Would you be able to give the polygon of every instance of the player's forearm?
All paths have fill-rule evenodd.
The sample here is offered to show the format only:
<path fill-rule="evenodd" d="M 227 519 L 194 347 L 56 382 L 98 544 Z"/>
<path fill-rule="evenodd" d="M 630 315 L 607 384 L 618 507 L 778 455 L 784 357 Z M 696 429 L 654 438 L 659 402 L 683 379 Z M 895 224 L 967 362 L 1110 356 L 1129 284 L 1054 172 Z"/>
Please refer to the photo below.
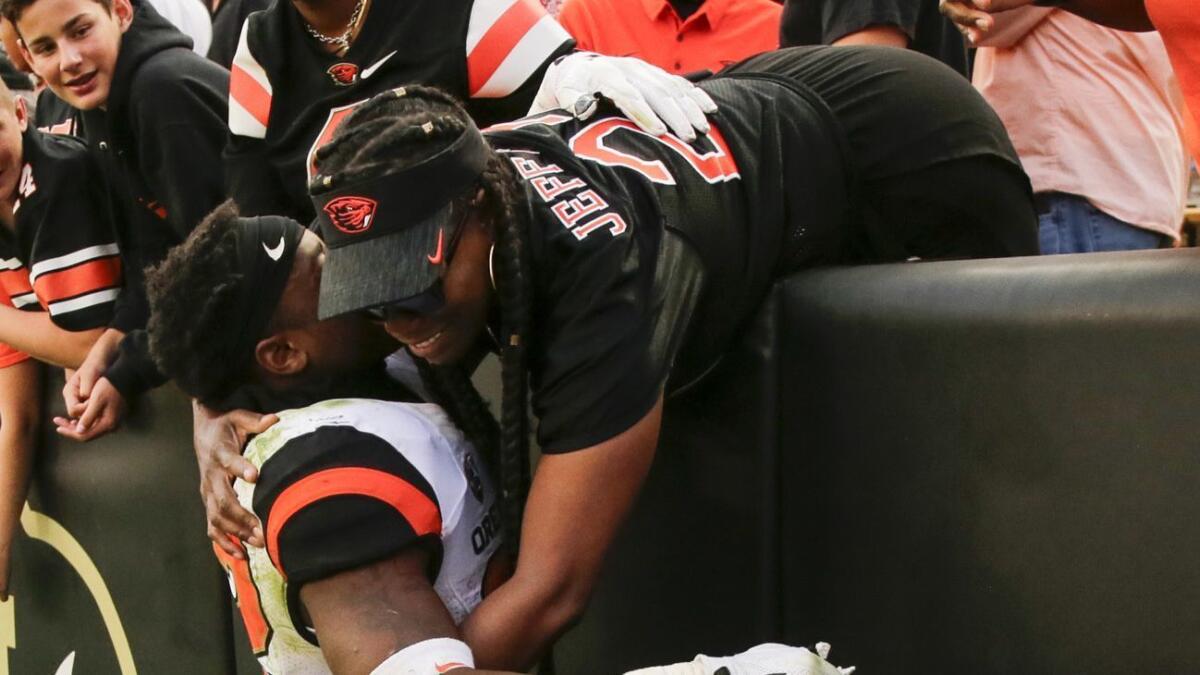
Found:
<path fill-rule="evenodd" d="M 0 341 L 41 361 L 65 368 L 78 368 L 87 356 L 90 349 L 103 332 L 102 328 L 76 332 L 64 330 L 53 323 L 46 312 L 27 312 L 0 305 Z"/>
<path fill-rule="evenodd" d="M 471 614 L 461 627 L 464 641 L 471 647 L 477 665 L 481 667 L 526 671 L 534 665 L 553 641 L 578 620 L 586 605 L 587 589 L 572 589 L 569 584 L 542 579 L 522 578 L 518 575 L 488 595 L 487 599 Z"/>

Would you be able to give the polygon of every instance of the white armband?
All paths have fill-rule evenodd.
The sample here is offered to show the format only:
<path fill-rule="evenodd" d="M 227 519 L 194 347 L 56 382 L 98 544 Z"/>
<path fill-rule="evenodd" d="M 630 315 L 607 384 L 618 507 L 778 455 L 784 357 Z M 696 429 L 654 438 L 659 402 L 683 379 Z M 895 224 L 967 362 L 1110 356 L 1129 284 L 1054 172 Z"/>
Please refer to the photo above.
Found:
<path fill-rule="evenodd" d="M 370 675 L 436 675 L 449 672 L 458 668 L 474 668 L 473 655 L 469 646 L 462 641 L 448 638 L 435 638 L 413 644 L 392 655 L 372 670 Z"/>

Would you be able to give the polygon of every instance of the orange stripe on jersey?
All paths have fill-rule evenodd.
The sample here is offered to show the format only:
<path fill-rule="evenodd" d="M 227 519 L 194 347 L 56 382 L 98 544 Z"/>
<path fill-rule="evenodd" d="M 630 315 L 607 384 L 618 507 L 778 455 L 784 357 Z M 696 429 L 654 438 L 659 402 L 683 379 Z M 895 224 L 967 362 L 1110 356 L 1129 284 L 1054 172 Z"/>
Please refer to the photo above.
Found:
<path fill-rule="evenodd" d="M 543 6 L 535 0 L 517 0 L 491 26 L 468 56 L 469 93 L 472 97 L 484 86 L 508 56 L 532 27 L 546 15 Z"/>
<path fill-rule="evenodd" d="M 0 272 L 0 289 L 10 298 L 30 293 L 34 290 L 30 283 L 27 269 L 23 267 L 15 270 L 8 270 Z"/>
<path fill-rule="evenodd" d="M 279 559 L 278 539 L 282 530 L 293 516 L 306 507 L 328 497 L 344 495 L 361 495 L 382 501 L 400 512 L 418 536 L 441 533 L 441 520 L 437 505 L 426 495 L 410 483 L 392 474 L 377 470 L 358 467 L 344 467 L 324 470 L 300 480 L 283 491 L 275 501 L 268 516 L 267 551 L 277 570 L 287 578 Z"/>
<path fill-rule="evenodd" d="M 4 343 L 0 343 L 0 368 L 4 368 L 29 360 L 29 356 Z M 12 308 L 13 304 L 6 293 L 0 293 L 0 306 L 4 306 Z"/>
<path fill-rule="evenodd" d="M 0 368 L 6 368 L 29 360 L 31 358 L 26 354 L 19 351 L 4 343 L 0 343 Z"/>
<path fill-rule="evenodd" d="M 271 94 L 247 72 L 235 63 L 232 67 L 230 75 L 230 96 L 257 121 L 265 127 L 268 122 L 271 104 Z"/>
<path fill-rule="evenodd" d="M 119 256 L 112 256 L 94 260 L 68 268 L 43 274 L 34 282 L 34 289 L 44 305 L 87 293 L 119 286 L 121 278 L 121 265 Z"/>

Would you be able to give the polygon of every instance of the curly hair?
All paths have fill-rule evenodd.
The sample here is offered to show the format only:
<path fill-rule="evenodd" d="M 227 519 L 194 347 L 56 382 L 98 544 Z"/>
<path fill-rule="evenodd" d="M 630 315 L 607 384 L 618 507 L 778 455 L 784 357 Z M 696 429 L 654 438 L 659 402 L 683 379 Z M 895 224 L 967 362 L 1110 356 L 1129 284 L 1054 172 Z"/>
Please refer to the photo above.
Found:
<path fill-rule="evenodd" d="M 242 276 L 237 269 L 237 245 L 238 211 L 231 199 L 212 211 L 183 243 L 172 249 L 164 260 L 146 273 L 147 294 L 150 307 L 150 316 L 147 328 L 151 355 L 161 372 L 176 382 L 182 391 L 212 406 L 248 379 L 238 355 L 229 354 L 228 342 L 217 337 L 229 331 L 228 318 L 234 309 Z"/>
<path fill-rule="evenodd" d="M 484 198 L 480 208 L 485 222 L 490 223 L 495 244 L 493 262 L 501 317 L 500 350 L 503 396 L 499 432 L 486 404 L 461 367 L 420 365 L 428 388 L 487 459 L 497 475 L 503 497 L 503 519 L 509 550 L 515 552 L 519 544 L 521 522 L 530 479 L 529 453 L 528 382 L 526 347 L 530 320 L 531 276 L 527 256 L 527 224 L 518 207 L 524 195 L 510 166 L 493 152 L 481 179 Z M 320 176 L 309 186 L 314 195 L 339 184 L 364 180 L 392 173 L 423 160 L 451 145 L 473 121 L 457 99 L 436 87 L 412 85 L 379 95 L 357 108 L 339 128 L 330 143 L 319 149 L 315 160 Z M 499 435 L 499 452 L 494 448 Z"/>

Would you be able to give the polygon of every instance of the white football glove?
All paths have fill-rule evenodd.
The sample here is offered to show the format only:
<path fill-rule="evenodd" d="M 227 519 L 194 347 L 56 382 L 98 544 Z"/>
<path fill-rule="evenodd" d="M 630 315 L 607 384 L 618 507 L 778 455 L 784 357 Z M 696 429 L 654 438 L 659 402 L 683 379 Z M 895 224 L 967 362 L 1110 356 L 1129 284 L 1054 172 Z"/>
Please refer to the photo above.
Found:
<path fill-rule="evenodd" d="M 850 675 L 856 669 L 835 667 L 826 660 L 830 647 L 827 643 L 817 643 L 817 655 L 806 649 L 771 643 L 764 643 L 732 657 L 712 657 L 701 655 L 691 662 L 640 669 L 625 675 L 713 675 L 724 668 L 730 675 Z"/>
<path fill-rule="evenodd" d="M 643 130 L 656 136 L 666 134 L 669 128 L 674 135 L 689 142 L 695 139 L 696 132 L 707 133 L 710 128 L 704 114 L 715 112 L 718 107 L 705 92 L 686 80 L 632 57 L 612 57 L 586 52 L 578 52 L 563 57 L 549 67 L 529 112 L 535 114 L 558 108 L 565 109 L 583 121 L 597 110 L 597 95 L 606 97 Z"/>

